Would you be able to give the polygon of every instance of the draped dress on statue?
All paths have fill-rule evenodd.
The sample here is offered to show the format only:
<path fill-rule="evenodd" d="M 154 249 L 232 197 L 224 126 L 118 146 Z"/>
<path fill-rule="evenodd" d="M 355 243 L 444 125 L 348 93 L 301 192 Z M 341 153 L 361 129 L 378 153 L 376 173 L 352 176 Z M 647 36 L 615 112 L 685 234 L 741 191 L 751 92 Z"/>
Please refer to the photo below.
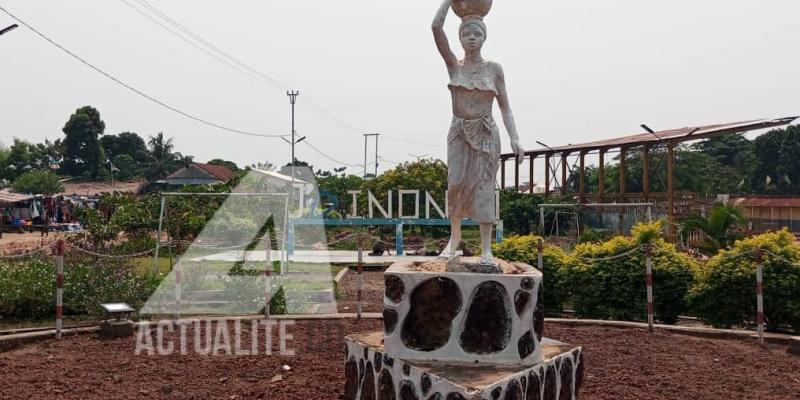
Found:
<path fill-rule="evenodd" d="M 493 118 L 490 106 L 485 114 L 468 119 L 454 116 L 448 136 L 448 191 L 450 214 L 471 219 L 481 225 L 495 222 L 495 182 L 499 163 L 501 148 L 499 130 Z M 476 69 L 468 71 L 461 62 L 457 65 L 448 87 L 452 91 L 462 88 L 471 91 L 491 92 L 496 97 L 498 93 L 490 62 L 485 62 Z"/>

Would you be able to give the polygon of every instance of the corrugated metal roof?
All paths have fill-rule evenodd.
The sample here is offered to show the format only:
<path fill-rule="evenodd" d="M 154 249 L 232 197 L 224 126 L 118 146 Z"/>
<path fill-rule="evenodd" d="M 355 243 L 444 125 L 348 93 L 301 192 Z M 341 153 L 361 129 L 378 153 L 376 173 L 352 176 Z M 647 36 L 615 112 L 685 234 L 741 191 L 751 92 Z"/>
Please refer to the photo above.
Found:
<path fill-rule="evenodd" d="M 35 197 L 32 195 L 15 193 L 5 189 L 1 189 L 0 192 L 0 203 L 13 203 L 30 200 Z"/>
<path fill-rule="evenodd" d="M 574 153 L 581 151 L 589 151 L 626 146 L 663 143 L 672 140 L 680 142 L 707 138 L 724 134 L 739 133 L 787 125 L 800 117 L 785 117 L 787 118 L 753 120 L 723 124 L 681 128 L 649 133 L 644 133 L 599 141 L 534 150 L 526 153 L 528 155 L 540 156 L 550 153 L 561 153 L 565 152 Z M 502 159 L 514 158 L 514 154 L 503 154 Z"/>
<path fill-rule="evenodd" d="M 800 197 L 742 197 L 733 200 L 734 204 L 741 207 L 800 207 Z"/>

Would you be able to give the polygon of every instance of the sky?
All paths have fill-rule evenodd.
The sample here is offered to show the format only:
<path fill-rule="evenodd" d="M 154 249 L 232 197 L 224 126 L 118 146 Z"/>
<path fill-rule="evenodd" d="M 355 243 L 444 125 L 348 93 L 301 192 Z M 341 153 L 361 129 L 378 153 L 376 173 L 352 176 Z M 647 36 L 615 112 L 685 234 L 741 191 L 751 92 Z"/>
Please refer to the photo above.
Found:
<path fill-rule="evenodd" d="M 444 159 L 451 113 L 446 70 L 434 44 L 429 26 L 440 1 L 312 0 L 234 0 L 223 2 L 188 0 L 0 0 L 3 7 L 69 50 L 135 88 L 175 108 L 225 127 L 271 135 L 289 134 L 291 130 L 291 110 L 285 90 L 300 90 L 296 112 L 297 133 L 325 157 L 303 142 L 296 145 L 297 157 L 325 170 L 350 164 L 347 172 L 361 174 L 364 155 L 364 133 L 379 133 L 380 171 L 423 154 Z M 521 141 L 527 149 L 539 148 L 537 141 L 556 146 L 640 133 L 640 123 L 658 130 L 752 119 L 800 115 L 797 39 L 800 35 L 798 0 L 675 0 L 664 2 L 633 0 L 585 0 L 559 1 L 497 0 L 486 21 L 489 31 L 483 57 L 502 63 Z M 106 124 L 106 135 L 130 130 L 146 137 L 161 131 L 174 139 L 177 150 L 202 162 L 221 157 L 245 165 L 262 162 L 282 165 L 290 161 L 290 146 L 280 139 L 238 135 L 193 121 L 145 99 L 80 63 L 23 27 L 0 37 L 0 142 L 8 144 L 16 137 L 36 142 L 63 137 L 61 129 L 73 111 L 86 104 L 98 108 Z M 141 14 L 156 18 L 145 6 L 151 5 L 197 35 L 180 39 Z M 459 58 L 462 53 L 457 40 L 458 17 L 450 13 L 446 30 Z M 207 49 L 213 56 L 196 48 L 208 43 L 256 71 L 257 75 Z M 0 11 L 0 29 L 16 21 Z M 369 169 L 374 168 L 374 142 L 369 142 Z M 511 151 L 503 129 L 503 151 Z"/>

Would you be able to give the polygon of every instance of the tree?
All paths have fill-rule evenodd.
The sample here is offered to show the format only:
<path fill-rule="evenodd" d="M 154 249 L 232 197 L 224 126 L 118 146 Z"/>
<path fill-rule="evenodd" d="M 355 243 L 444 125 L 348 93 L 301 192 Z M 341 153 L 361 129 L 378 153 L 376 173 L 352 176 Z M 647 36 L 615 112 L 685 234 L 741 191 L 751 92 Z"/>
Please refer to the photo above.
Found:
<path fill-rule="evenodd" d="M 26 172 L 21 175 L 13 182 L 12 187 L 16 192 L 21 193 L 39 194 L 48 196 L 64 191 L 63 184 L 59 181 L 59 177 L 54 173 L 48 170 L 36 170 L 34 171 Z"/>
<path fill-rule="evenodd" d="M 58 142 L 55 143 L 47 141 L 43 144 L 35 144 L 19 139 L 14 138 L 14 143 L 8 151 L 5 161 L 0 164 L 0 177 L 12 181 L 24 173 L 30 171 L 44 169 L 49 169 L 53 164 L 57 162 L 59 155 Z"/>
<path fill-rule="evenodd" d="M 144 176 L 150 180 L 162 179 L 169 175 L 171 168 L 174 164 L 176 158 L 172 151 L 174 147 L 173 138 L 165 138 L 163 132 L 159 132 L 156 136 L 150 136 L 148 143 L 148 155 L 147 166 L 144 172 Z"/>
<path fill-rule="evenodd" d="M 691 216 L 683 221 L 682 236 L 687 237 L 695 230 L 701 231 L 704 235 L 705 245 L 702 247 L 712 255 L 722 249 L 729 248 L 736 240 L 740 239 L 742 235 L 738 234 L 735 229 L 745 223 L 746 219 L 742 210 L 732 204 L 726 203 L 717 203 L 707 218 L 700 215 Z"/>
<path fill-rule="evenodd" d="M 77 110 L 69 119 L 62 130 L 66 136 L 64 140 L 64 161 L 62 165 L 62 172 L 72 176 L 82 176 L 92 178 L 97 178 L 105 161 L 104 153 L 99 143 L 99 137 L 104 134 L 105 126 L 97 109 L 90 106 L 85 106 Z"/>
<path fill-rule="evenodd" d="M 117 135 L 105 135 L 100 139 L 100 143 L 107 157 L 111 159 L 119 155 L 125 154 L 130 156 L 135 159 L 139 159 L 147 149 L 145 142 L 138 134 L 131 132 L 123 132 Z"/>
<path fill-rule="evenodd" d="M 207 164 L 212 165 L 221 166 L 225 167 L 234 172 L 240 171 L 237 165 L 237 164 L 231 161 L 220 159 L 214 159 L 210 161 L 209 160 Z"/>
<path fill-rule="evenodd" d="M 755 139 L 753 144 L 755 157 L 755 164 L 750 180 L 751 185 L 754 191 L 763 193 L 784 194 L 800 194 L 800 164 L 796 160 L 797 154 L 800 154 L 800 126 L 791 126 L 785 129 L 779 129 L 773 130 Z"/>

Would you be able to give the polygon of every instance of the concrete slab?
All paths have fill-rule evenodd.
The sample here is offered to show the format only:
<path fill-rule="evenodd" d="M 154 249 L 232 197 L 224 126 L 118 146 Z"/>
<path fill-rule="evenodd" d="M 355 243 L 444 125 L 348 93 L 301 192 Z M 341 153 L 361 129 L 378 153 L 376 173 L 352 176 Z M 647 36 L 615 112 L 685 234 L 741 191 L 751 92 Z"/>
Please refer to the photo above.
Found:
<path fill-rule="evenodd" d="M 793 337 L 791 338 L 789 343 L 789 347 L 787 351 L 790 355 L 800 356 L 800 336 L 798 337 Z"/>

